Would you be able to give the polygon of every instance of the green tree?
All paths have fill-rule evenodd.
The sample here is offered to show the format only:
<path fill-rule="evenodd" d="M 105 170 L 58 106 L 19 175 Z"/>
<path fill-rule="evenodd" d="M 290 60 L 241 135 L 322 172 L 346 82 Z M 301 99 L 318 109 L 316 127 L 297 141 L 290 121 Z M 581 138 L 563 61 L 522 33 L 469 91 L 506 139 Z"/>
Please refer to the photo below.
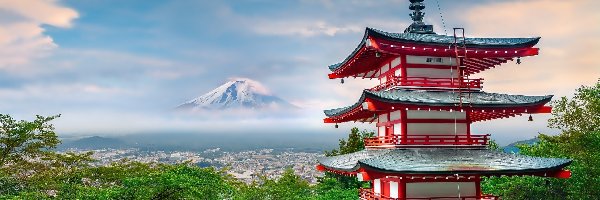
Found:
<path fill-rule="evenodd" d="M 292 200 L 303 200 L 312 199 L 314 195 L 313 191 L 308 182 L 297 175 L 294 172 L 291 168 L 287 168 L 279 179 L 275 180 L 262 177 L 260 183 L 253 183 L 250 185 L 242 186 L 240 190 L 234 199 L 245 200 L 245 199 L 264 200 L 277 200 L 281 199 Z"/>
<path fill-rule="evenodd" d="M 27 121 L 23 120 L 19 121 L 14 120 L 10 115 L 0 114 L 0 167 L 4 168 L 8 164 L 15 165 L 27 162 L 32 159 L 38 158 L 44 155 L 49 149 L 54 148 L 61 142 L 54 131 L 53 125 L 49 123 L 52 120 L 60 116 L 60 115 L 45 117 L 37 115 L 35 120 L 31 121 Z"/>
<path fill-rule="evenodd" d="M 600 131 L 600 79 L 594 86 L 583 86 L 578 88 L 573 98 L 563 97 L 552 104 L 553 108 L 552 113 L 553 117 L 549 121 L 549 127 L 558 129 L 562 131 L 560 138 L 564 140 L 570 137 L 576 137 L 583 134 L 591 134 Z"/>
<path fill-rule="evenodd" d="M 541 134 L 537 137 L 541 140 L 533 145 L 518 145 L 521 154 L 542 157 L 570 158 L 574 162 L 568 167 L 572 172 L 572 177 L 568 179 L 559 179 L 536 177 L 497 177 L 484 179 L 482 186 L 483 192 L 500 195 L 507 199 L 597 199 L 600 195 L 600 191 L 596 189 L 600 187 L 600 81 L 593 86 L 582 86 L 571 99 L 564 97 L 552 103 L 553 107 L 552 117 L 549 121 L 549 127 L 559 129 L 563 132 L 556 136 L 552 136 Z"/>
<path fill-rule="evenodd" d="M 325 172 L 325 175 L 319 179 L 319 184 L 317 192 L 318 192 L 320 196 L 326 196 L 337 195 L 337 193 L 331 192 L 336 190 L 341 192 L 343 194 L 347 194 L 354 193 L 355 198 L 358 193 L 358 188 L 363 187 L 368 187 L 368 184 L 359 181 L 354 177 L 350 177 L 336 174 L 328 172 Z M 351 129 L 347 139 L 339 139 L 339 148 L 329 151 L 325 151 L 325 156 L 333 156 L 346 154 L 360 151 L 365 149 L 364 142 L 365 137 L 366 138 L 372 137 L 376 134 L 374 132 L 370 132 L 366 130 L 360 131 L 355 127 Z"/>
<path fill-rule="evenodd" d="M 369 132 L 365 130 L 361 131 L 360 132 L 358 128 L 354 127 L 355 128 L 352 128 L 349 134 L 347 139 L 340 139 L 339 142 L 339 148 L 331 151 L 325 151 L 325 155 L 328 156 L 332 156 L 346 154 L 356 152 L 365 149 L 364 143 L 364 139 L 366 138 L 373 137 L 375 133 L 373 132 Z"/>

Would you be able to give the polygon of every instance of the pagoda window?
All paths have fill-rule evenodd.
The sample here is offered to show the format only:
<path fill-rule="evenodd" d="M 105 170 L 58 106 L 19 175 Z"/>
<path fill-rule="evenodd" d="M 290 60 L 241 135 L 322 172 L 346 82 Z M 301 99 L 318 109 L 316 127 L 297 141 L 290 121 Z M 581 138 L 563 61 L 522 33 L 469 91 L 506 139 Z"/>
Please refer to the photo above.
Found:
<path fill-rule="evenodd" d="M 385 126 L 382 126 L 378 127 L 378 136 L 386 136 L 386 128 Z"/>
<path fill-rule="evenodd" d="M 439 57 L 434 58 L 428 57 L 430 58 L 426 58 L 426 62 L 429 63 L 443 63 L 443 58 Z"/>
<path fill-rule="evenodd" d="M 401 128 L 402 124 L 400 123 L 396 123 L 398 124 L 394 124 L 393 127 L 393 134 L 395 135 L 399 135 L 403 134 L 401 132 Z"/>
<path fill-rule="evenodd" d="M 398 70 L 400 69 L 396 70 L 395 69 L 394 75 L 397 77 L 401 77 L 402 75 L 402 70 Z"/>
<path fill-rule="evenodd" d="M 380 123 L 385 122 L 389 121 L 388 120 L 388 114 L 387 113 L 379 115 L 379 121 Z"/>
<path fill-rule="evenodd" d="M 395 68 L 399 66 L 401 63 L 401 57 L 398 57 L 394 59 L 391 61 L 391 68 Z"/>
<path fill-rule="evenodd" d="M 399 186 L 398 182 L 392 181 L 390 181 L 389 184 L 389 197 L 394 198 L 399 198 L 398 191 L 399 191 L 399 187 L 397 186 Z"/>
<path fill-rule="evenodd" d="M 368 78 L 373 77 L 373 76 L 376 72 L 378 70 L 374 70 L 367 72 L 368 73 L 364 76 Z"/>
<path fill-rule="evenodd" d="M 395 111 L 390 113 L 390 121 L 392 121 L 399 120 L 401 117 L 401 111 L 399 110 Z"/>
<path fill-rule="evenodd" d="M 375 179 L 373 182 L 373 192 L 376 194 L 381 194 L 381 180 L 379 179 Z"/>
<path fill-rule="evenodd" d="M 385 64 L 381 67 L 380 74 L 383 74 L 387 72 L 387 70 L 388 72 L 390 68 L 390 64 L 388 63 Z"/>

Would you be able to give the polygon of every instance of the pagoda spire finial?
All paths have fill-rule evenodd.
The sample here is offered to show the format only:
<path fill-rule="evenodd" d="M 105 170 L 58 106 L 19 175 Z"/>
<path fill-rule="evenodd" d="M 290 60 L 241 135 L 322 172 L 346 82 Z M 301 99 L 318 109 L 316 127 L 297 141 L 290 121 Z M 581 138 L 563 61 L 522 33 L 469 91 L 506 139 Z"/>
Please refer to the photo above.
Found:
<path fill-rule="evenodd" d="M 431 25 L 426 25 L 423 21 L 423 20 L 425 13 L 421 11 L 425 8 L 424 1 L 425 0 L 410 0 L 411 4 L 410 3 L 409 9 L 414 11 L 408 15 L 412 18 L 413 22 L 409 27 L 405 29 L 404 33 L 410 33 L 431 34 L 435 34 L 435 32 L 433 32 L 433 26 Z"/>

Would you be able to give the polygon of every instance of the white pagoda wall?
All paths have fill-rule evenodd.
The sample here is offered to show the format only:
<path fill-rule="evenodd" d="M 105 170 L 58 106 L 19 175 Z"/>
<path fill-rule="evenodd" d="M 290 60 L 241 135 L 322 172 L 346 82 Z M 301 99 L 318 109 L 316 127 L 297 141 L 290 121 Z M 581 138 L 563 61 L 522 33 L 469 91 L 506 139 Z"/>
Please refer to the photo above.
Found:
<path fill-rule="evenodd" d="M 452 57 L 445 57 L 425 56 L 421 56 L 407 55 L 406 58 L 406 63 L 409 64 L 413 64 L 434 65 L 455 66 L 456 66 L 456 59 Z"/>
<path fill-rule="evenodd" d="M 433 68 L 433 66 L 456 66 L 456 59 L 451 57 L 442 57 L 422 56 L 418 56 L 406 55 L 406 62 L 409 66 L 410 64 L 427 65 L 433 65 L 432 68 L 422 68 L 424 67 L 416 68 L 407 68 L 406 72 L 407 77 L 418 77 L 439 78 L 450 78 L 452 77 L 457 78 L 458 74 L 456 70 L 444 69 L 437 69 Z"/>
<path fill-rule="evenodd" d="M 476 182 L 422 182 L 418 183 L 406 183 L 406 198 L 414 198 L 437 197 L 458 197 L 459 195 L 462 197 L 472 196 L 476 196 Z M 450 199 L 454 200 L 457 198 L 444 198 L 439 200 L 447 199 L 450 200 Z"/>
<path fill-rule="evenodd" d="M 467 132 L 467 128 L 468 124 L 464 123 L 407 123 L 407 129 L 408 135 L 443 135 L 466 134 Z M 407 119 L 433 119 L 466 120 L 466 113 L 464 112 L 435 111 L 430 111 L 410 110 L 407 113 Z"/>
<path fill-rule="evenodd" d="M 406 55 L 406 74 L 402 74 L 402 70 L 400 66 L 403 57 L 399 56 L 389 62 L 385 63 L 381 66 L 368 72 L 357 74 L 358 77 L 379 78 L 380 83 L 385 83 L 388 78 L 387 76 L 392 76 L 400 77 L 404 76 L 409 77 L 417 77 L 440 78 L 450 78 L 452 77 L 457 78 L 458 74 L 454 68 L 454 70 L 446 69 L 439 69 L 440 66 L 456 66 L 456 59 L 452 57 L 439 57 Z M 410 67 L 411 65 L 421 65 L 417 68 Z M 388 73 L 386 77 L 381 75 Z M 428 69 L 427 65 L 432 65 Z"/>
<path fill-rule="evenodd" d="M 422 68 L 407 68 L 407 77 L 417 77 L 438 78 L 452 78 L 450 77 L 458 78 L 458 74 L 455 69 L 452 71 L 448 69 L 442 69 Z"/>
<path fill-rule="evenodd" d="M 432 120 L 441 119 L 450 120 L 450 123 L 407 123 L 407 129 L 408 135 L 444 135 L 467 134 L 469 124 L 464 122 L 466 119 L 466 112 L 456 112 L 442 111 L 408 110 L 407 113 L 407 119 L 409 120 L 413 119 L 418 120 Z M 393 111 L 395 112 L 380 114 L 378 117 L 378 123 L 384 123 L 390 121 L 394 122 L 392 132 L 388 133 L 385 126 L 378 125 L 378 136 L 393 135 L 401 135 L 401 126 L 400 122 L 402 121 L 400 111 Z M 462 122 L 455 123 L 451 121 L 456 119 L 457 121 L 462 120 Z"/>
<path fill-rule="evenodd" d="M 456 123 L 458 124 L 450 123 L 407 123 L 407 129 L 408 135 L 463 135 L 467 133 L 467 125 L 463 123 Z"/>

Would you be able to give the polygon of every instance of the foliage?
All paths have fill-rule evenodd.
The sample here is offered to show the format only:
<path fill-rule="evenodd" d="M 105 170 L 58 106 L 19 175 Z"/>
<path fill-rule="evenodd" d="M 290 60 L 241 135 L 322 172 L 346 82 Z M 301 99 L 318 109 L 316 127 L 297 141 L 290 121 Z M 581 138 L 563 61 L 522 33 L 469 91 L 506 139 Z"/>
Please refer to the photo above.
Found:
<path fill-rule="evenodd" d="M 592 87 L 582 86 L 571 100 L 565 97 L 553 102 L 553 107 L 552 117 L 549 121 L 549 127 L 559 129 L 563 132 L 557 136 L 539 135 L 540 141 L 533 145 L 519 145 L 520 153 L 526 155 L 540 157 L 548 157 L 569 158 L 573 160 L 568 169 L 572 171 L 572 177 L 568 179 L 562 179 L 535 177 L 500 177 L 486 178 L 482 183 L 483 192 L 502 196 L 507 199 L 595 199 L 600 195 L 600 191 L 596 189 L 600 187 L 600 81 Z"/>
<path fill-rule="evenodd" d="M 45 117 L 37 115 L 35 120 L 31 121 L 27 121 L 23 120 L 19 121 L 14 120 L 10 115 L 0 114 L 0 167 L 3 168 L 9 165 L 14 165 L 23 163 L 39 157 L 46 153 L 48 149 L 56 147 L 60 142 L 54 131 L 53 125 L 48 122 L 60 116 L 60 115 Z"/>
<path fill-rule="evenodd" d="M 281 199 L 298 200 L 313 199 L 313 194 L 312 189 L 307 181 L 296 175 L 292 169 L 288 168 L 284 172 L 280 178 L 276 180 L 265 178 L 267 177 L 261 177 L 261 183 L 254 183 L 243 187 L 234 199 L 238 199 L 275 200 Z"/>
<path fill-rule="evenodd" d="M 502 151 L 502 148 L 494 141 L 496 140 L 490 140 L 488 143 L 488 148 L 492 150 Z"/>
<path fill-rule="evenodd" d="M 332 156 L 346 154 L 356 152 L 364 149 L 364 139 L 366 138 L 373 137 L 375 133 L 373 132 L 369 132 L 365 130 L 359 132 L 359 128 L 353 127 L 355 128 L 352 128 L 348 136 L 348 140 L 342 139 L 339 140 L 339 149 L 335 149 L 331 151 L 325 151 L 325 155 L 328 156 Z"/>
<path fill-rule="evenodd" d="M 357 198 L 358 190 L 357 186 L 352 187 L 347 185 L 343 185 L 344 181 L 340 181 L 339 182 L 338 178 L 331 175 L 328 175 L 319 180 L 319 184 L 316 186 L 315 190 L 317 194 L 316 199 L 328 200 L 331 199 L 349 200 L 353 200 Z M 349 179 L 352 178 L 357 179 L 352 177 L 345 177 Z M 345 181 L 346 183 L 350 181 Z"/>
<path fill-rule="evenodd" d="M 334 197 L 344 198 L 346 194 L 354 193 L 354 197 L 355 199 L 358 192 L 357 188 L 364 187 L 369 187 L 369 185 L 363 182 L 358 181 L 355 177 L 344 176 L 328 172 L 321 178 L 319 178 L 319 182 L 321 187 L 319 191 L 320 194 L 329 196 Z M 339 148 L 329 151 L 325 151 L 325 156 L 333 156 L 346 154 L 356 152 L 365 149 L 364 142 L 365 137 L 366 138 L 372 137 L 376 134 L 373 132 L 369 132 L 365 130 L 361 131 L 357 128 L 353 127 L 350 132 L 347 139 L 339 139 Z M 333 193 L 332 189 L 333 190 L 337 190 L 341 193 Z M 343 195 L 341 196 L 335 196 L 337 195 Z M 326 190 L 325 188 L 330 189 Z"/>
<path fill-rule="evenodd" d="M 549 127 L 560 129 L 562 132 L 561 137 L 568 137 L 597 132 L 600 131 L 600 79 L 594 86 L 583 86 L 577 89 L 577 91 L 572 99 L 568 99 L 567 97 L 563 97 L 553 103 L 553 110 L 552 112 L 553 116 L 549 121 Z"/>

